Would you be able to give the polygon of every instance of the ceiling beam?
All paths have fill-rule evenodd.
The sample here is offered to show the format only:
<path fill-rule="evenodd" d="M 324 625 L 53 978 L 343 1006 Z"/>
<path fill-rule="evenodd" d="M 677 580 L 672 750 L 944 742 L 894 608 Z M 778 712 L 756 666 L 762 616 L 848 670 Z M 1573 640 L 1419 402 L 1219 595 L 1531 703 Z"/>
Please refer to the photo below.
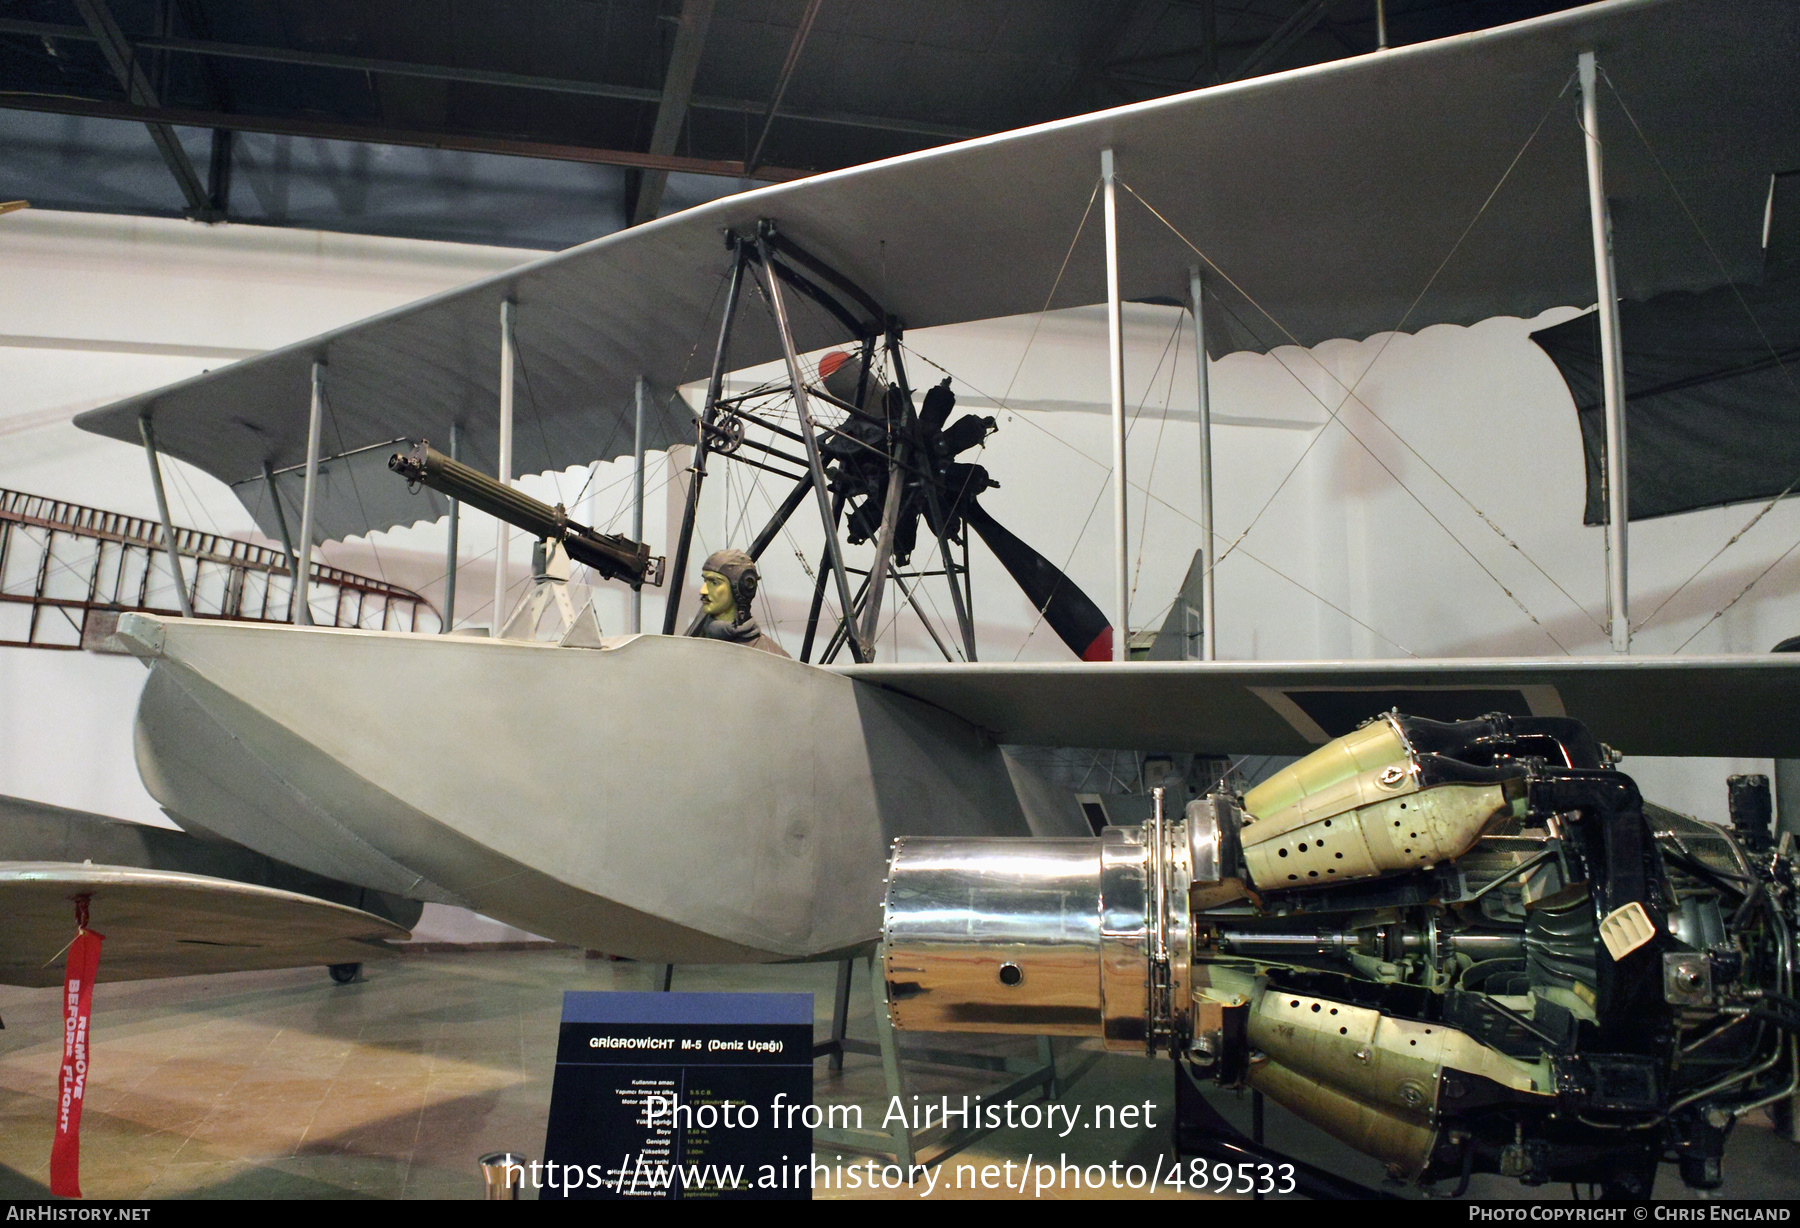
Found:
<path fill-rule="evenodd" d="M 1200 28 L 1200 41 L 1189 45 L 1165 48 L 1112 59 L 1103 66 L 1108 76 L 1117 71 L 1144 67 L 1171 61 L 1197 59 L 1201 61 L 1200 84 L 1207 85 L 1215 83 L 1211 78 L 1217 76 L 1217 58 L 1220 51 L 1236 47 L 1258 47 L 1262 40 L 1221 43 L 1218 36 L 1218 19 L 1220 7 L 1215 0 L 1190 0 L 1182 6 L 1197 14 Z M 1231 16 L 1242 17 L 1246 10 L 1229 10 Z"/>
<path fill-rule="evenodd" d="M 1200 84 L 1209 87 L 1219 82 L 1218 59 L 1219 45 L 1216 0 L 1205 0 L 1201 9 L 1202 39 L 1202 53 L 1200 69 Z"/>
<path fill-rule="evenodd" d="M 130 44 L 110 12 L 105 0 L 72 0 L 130 103 L 156 109 L 159 101 Z M 193 165 L 170 126 L 166 123 L 146 122 L 148 132 L 185 198 L 188 212 L 198 215 L 205 214 L 210 206 L 207 194 Z"/>
<path fill-rule="evenodd" d="M 193 214 L 196 220 L 210 223 L 228 221 L 233 161 L 233 135 L 231 130 L 216 128 L 212 130 L 206 183 L 207 205 L 204 211 Z M 206 106 L 222 112 L 232 111 L 235 101 L 220 72 L 220 65 L 212 59 L 201 58 L 199 62 L 200 74 L 206 85 L 208 95 Z M 210 38 L 212 31 L 209 18 L 199 0 L 174 0 L 174 12 L 178 12 L 189 34 L 202 38 Z M 173 34 L 173 29 L 165 26 L 164 35 Z M 166 7 L 165 16 L 173 16 Z"/>
<path fill-rule="evenodd" d="M 0 108 L 194 127 L 227 128 L 234 131 L 463 151 L 739 178 L 752 177 L 742 162 L 654 155 L 643 152 L 490 137 L 460 133 L 382 127 L 290 117 L 134 106 L 112 101 L 78 99 L 59 95 L 0 94 Z M 765 166 L 756 169 L 753 178 L 770 183 L 805 178 L 813 171 Z"/>
<path fill-rule="evenodd" d="M 1330 0 L 1306 0 L 1293 15 L 1285 21 L 1256 49 L 1237 66 L 1228 80 L 1237 81 L 1256 75 L 1267 65 L 1274 63 L 1314 28 L 1325 16 Z"/>
<path fill-rule="evenodd" d="M 153 36 L 137 41 L 137 49 L 170 51 L 201 56 L 413 77 L 659 104 L 664 94 L 661 90 L 579 80 L 304 51 L 286 48 L 224 43 L 208 40 Z M 990 134 L 991 130 L 847 112 L 783 109 L 783 119 L 959 140 Z M 85 27 L 0 18 L 0 35 L 15 34 L 36 38 L 98 41 Z M 694 94 L 688 104 L 691 109 L 750 114 L 765 114 L 768 102 Z"/>
<path fill-rule="evenodd" d="M 1216 11 L 1205 1 L 1196 6 L 1202 18 L 1204 40 L 1197 44 L 1115 59 L 1104 66 L 1104 74 L 1108 79 L 1170 91 L 1215 83 L 1218 79 L 1218 55 L 1222 51 L 1249 47 L 1249 52 L 1227 80 L 1240 80 L 1253 75 L 1274 63 L 1310 32 L 1323 23 L 1334 38 L 1354 54 L 1363 54 L 1363 48 L 1352 48 L 1324 17 L 1332 0 L 1307 0 L 1272 33 L 1258 42 L 1219 43 L 1217 36 Z M 1181 81 L 1135 73 L 1130 70 L 1180 60 L 1199 60 L 1198 71 Z"/>
<path fill-rule="evenodd" d="M 650 154 L 662 156 L 673 153 L 687 114 L 715 0 L 683 0 L 649 148 Z M 659 170 L 647 170 L 641 173 L 629 224 L 635 225 L 654 219 L 659 212 L 668 172 Z"/>
<path fill-rule="evenodd" d="M 753 148 L 746 160 L 746 166 L 754 167 L 758 164 L 775 117 L 796 69 L 805 44 L 823 0 L 809 0 L 797 27 L 778 77 L 773 94 L 765 112 L 761 131 Z"/>
<path fill-rule="evenodd" d="M 1150 56 L 1141 61 L 1118 61 L 1108 67 L 1105 74 L 1108 80 L 1147 87 L 1157 91 L 1157 96 L 1189 90 L 1206 84 L 1204 70 L 1200 69 L 1180 75 L 1162 76 L 1143 71 L 1133 71 L 1133 64 L 1150 62 Z M 1265 45 L 1266 39 L 1220 41 L 1215 48 L 1214 59 L 1223 54 L 1246 53 Z M 1195 45 L 1158 58 L 1166 63 L 1185 58 L 1191 62 L 1200 62 L 1205 52 L 1205 47 Z M 1321 22 L 1320 26 L 1329 30 L 1330 22 Z M 1354 54 L 1367 54 L 1365 50 Z"/>
<path fill-rule="evenodd" d="M 214 127 L 212 134 L 207 185 L 207 207 L 204 214 L 196 214 L 197 220 L 211 222 L 228 220 L 233 156 L 233 133 L 228 129 Z"/>
<path fill-rule="evenodd" d="M 1119 48 L 1138 11 L 1138 0 L 1117 0 L 1103 24 L 1088 41 L 1077 72 L 1060 94 L 1055 109 L 1059 115 L 1092 108 L 1093 101 L 1089 95 L 1093 85 L 1103 79 L 1108 62 L 1117 58 Z"/>

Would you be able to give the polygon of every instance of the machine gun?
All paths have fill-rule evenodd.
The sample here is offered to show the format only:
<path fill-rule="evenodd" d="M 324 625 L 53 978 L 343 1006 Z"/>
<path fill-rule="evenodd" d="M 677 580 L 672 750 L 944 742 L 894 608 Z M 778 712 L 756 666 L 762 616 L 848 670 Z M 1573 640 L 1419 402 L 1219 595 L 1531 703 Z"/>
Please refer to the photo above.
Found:
<path fill-rule="evenodd" d="M 419 441 L 410 453 L 395 453 L 388 462 L 389 468 L 408 480 L 475 507 L 542 540 L 558 542 L 571 560 L 586 564 L 606 579 L 625 579 L 635 590 L 646 584 L 661 586 L 666 558 L 651 555 L 648 546 L 621 535 L 604 534 L 570 519 L 562 505 L 547 505 L 431 448 L 427 441 Z"/>

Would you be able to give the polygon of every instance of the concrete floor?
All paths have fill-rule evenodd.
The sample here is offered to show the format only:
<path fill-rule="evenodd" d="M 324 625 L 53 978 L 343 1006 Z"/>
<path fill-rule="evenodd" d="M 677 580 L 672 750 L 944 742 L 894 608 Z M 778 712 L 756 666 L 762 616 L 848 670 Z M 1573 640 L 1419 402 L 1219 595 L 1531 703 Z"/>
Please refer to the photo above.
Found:
<path fill-rule="evenodd" d="M 415 955 L 370 965 L 364 982 L 339 987 L 318 968 L 106 985 L 95 990 L 94 1059 L 83 1123 L 82 1185 L 89 1198 L 476 1198 L 481 1191 L 475 1156 L 500 1149 L 540 1158 L 563 989 L 651 989 L 658 969 L 555 951 Z M 1063 1099 L 1080 1106 L 1152 1103 L 1153 1128 L 997 1131 L 979 1139 L 948 1161 L 930 1197 L 1007 1197 L 1006 1192 L 971 1189 L 984 1165 L 1063 1158 L 1078 1164 L 1154 1164 L 1166 1147 L 1172 1088 L 1168 1064 L 1059 1045 L 1059 1066 L 1074 1079 Z M 0 1198 L 45 1194 L 60 1027 L 58 989 L 0 989 Z M 1738 1128 L 1728 1153 L 1726 1197 L 1800 1198 L 1795 1150 L 1754 1118 Z M 829 964 L 769 968 L 683 968 L 676 989 L 813 991 L 821 1035 L 827 1031 L 834 969 Z M 1266 1118 L 1270 1143 L 1368 1185 L 1381 1184 L 1381 1169 L 1271 1104 Z M 821 1060 L 815 1091 L 820 1102 L 861 1102 L 873 1126 L 887 1096 L 876 1059 L 850 1056 L 843 1076 L 829 1077 Z M 986 1077 L 933 1072 L 917 1074 L 909 1089 L 927 1097 L 981 1091 Z M 1568 1191 L 1530 1191 L 1502 1179 L 1477 1177 L 1471 1196 L 1505 1198 L 1566 1196 Z M 1043 1197 L 1192 1197 L 1165 1188 L 1154 1195 L 1119 1184 L 1104 1190 L 1051 1187 Z M 873 1039 L 871 1001 L 859 969 L 850 1033 Z M 1214 1103 L 1248 1128 L 1249 1099 L 1221 1092 Z M 858 1155 L 822 1147 L 820 1160 L 861 1164 Z M 1686 1197 L 1666 1167 L 1658 1195 Z M 868 1190 L 820 1190 L 819 1197 L 870 1197 Z M 876 1196 L 926 1197 L 922 1185 Z"/>

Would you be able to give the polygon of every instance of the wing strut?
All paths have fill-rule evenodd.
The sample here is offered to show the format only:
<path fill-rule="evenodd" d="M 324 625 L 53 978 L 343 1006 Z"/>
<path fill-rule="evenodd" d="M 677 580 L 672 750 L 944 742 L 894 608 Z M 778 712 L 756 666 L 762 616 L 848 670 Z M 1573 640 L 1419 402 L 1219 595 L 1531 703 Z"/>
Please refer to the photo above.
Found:
<path fill-rule="evenodd" d="M 1216 557 L 1214 543 L 1212 437 L 1209 375 L 1205 333 L 1204 302 L 1204 283 L 1199 265 L 1189 265 L 1192 322 L 1195 334 L 1197 377 L 1197 415 L 1199 446 L 1202 551 L 1201 556 L 1201 615 L 1202 627 L 1201 660 L 1216 660 L 1215 604 Z"/>
<path fill-rule="evenodd" d="M 1606 436 L 1605 469 L 1607 496 L 1607 584 L 1611 643 L 1616 654 L 1630 652 L 1630 629 L 1627 582 L 1627 544 L 1628 516 L 1623 367 L 1611 221 L 1604 188 L 1602 150 L 1598 128 L 1597 69 L 1594 52 L 1588 50 L 1578 57 L 1588 188 L 1600 332 Z"/>
<path fill-rule="evenodd" d="M 502 486 L 511 487 L 513 480 L 513 441 L 516 346 L 515 320 L 516 302 L 509 296 L 500 303 L 500 364 L 497 480 Z M 509 550 L 513 527 L 504 520 L 496 520 L 496 560 L 492 612 L 492 634 L 498 639 L 507 622 L 509 611 L 507 604 Z"/>
<path fill-rule="evenodd" d="M 699 426 L 689 487 L 672 567 L 670 571 L 671 585 L 665 608 L 663 635 L 674 635 L 682 597 L 687 581 L 686 570 L 705 471 L 705 463 L 716 421 L 728 354 L 731 330 L 739 301 L 748 251 L 733 233 L 727 238 L 735 257 L 705 402 Z"/>
<path fill-rule="evenodd" d="M 826 537 L 827 548 L 841 603 L 853 658 L 858 663 L 869 661 L 870 654 L 854 623 L 851 595 L 840 546 L 836 535 L 822 458 L 807 401 L 807 389 L 780 288 L 781 278 L 769 257 L 768 250 L 759 235 L 759 249 L 763 264 L 770 270 L 766 283 L 759 281 L 774 314 L 792 387 L 795 409 L 804 438 L 808 463 Z"/>
<path fill-rule="evenodd" d="M 179 606 L 184 617 L 192 618 L 194 613 L 180 561 L 179 550 L 168 507 L 151 419 L 147 414 L 139 418 L 140 433 L 149 463 L 154 493 L 163 530 L 165 546 Z"/>
<path fill-rule="evenodd" d="M 1114 539 L 1116 562 L 1115 605 L 1117 628 L 1111 644 L 1113 661 L 1126 661 L 1130 637 L 1129 612 L 1128 493 L 1121 292 L 1120 285 L 1114 149 L 1107 147 L 1101 154 L 1104 207 L 1109 353 L 1109 386 L 1111 398 L 1113 467 Z"/>

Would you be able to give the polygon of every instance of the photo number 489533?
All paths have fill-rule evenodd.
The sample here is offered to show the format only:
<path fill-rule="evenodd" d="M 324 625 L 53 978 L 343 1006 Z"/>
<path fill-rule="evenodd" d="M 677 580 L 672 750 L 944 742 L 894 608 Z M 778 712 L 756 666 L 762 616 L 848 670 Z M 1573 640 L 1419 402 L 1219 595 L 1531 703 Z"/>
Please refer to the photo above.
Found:
<path fill-rule="evenodd" d="M 1186 1167 L 1177 1166 L 1171 1173 L 1169 1184 L 1175 1187 L 1224 1194 L 1290 1194 L 1296 1190 L 1294 1165 L 1244 1162 L 1235 1164 L 1220 1162 L 1210 1164 L 1200 1157 L 1189 1161 Z"/>

